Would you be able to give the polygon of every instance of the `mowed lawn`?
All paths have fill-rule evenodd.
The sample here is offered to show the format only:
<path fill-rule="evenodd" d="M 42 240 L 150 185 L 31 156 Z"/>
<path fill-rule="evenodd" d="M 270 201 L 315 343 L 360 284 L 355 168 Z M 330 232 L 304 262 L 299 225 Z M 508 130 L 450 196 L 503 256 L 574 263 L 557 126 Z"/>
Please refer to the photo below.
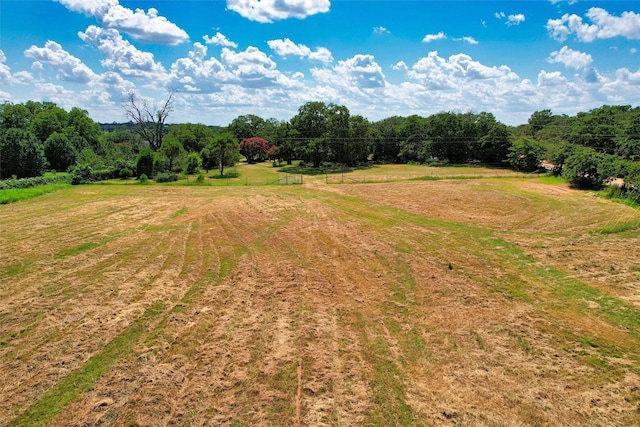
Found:
<path fill-rule="evenodd" d="M 351 177 L 384 177 L 377 183 L 329 180 L 323 175 L 306 177 L 303 185 L 284 186 L 88 185 L 69 188 L 0 207 L 0 425 L 228 425 L 235 426 L 340 425 L 636 425 L 640 423 L 640 211 L 560 183 L 476 168 L 443 172 L 437 179 L 407 180 L 436 175 L 440 168 L 382 166 L 348 173 Z M 286 173 L 266 164 L 254 166 L 261 178 Z"/>

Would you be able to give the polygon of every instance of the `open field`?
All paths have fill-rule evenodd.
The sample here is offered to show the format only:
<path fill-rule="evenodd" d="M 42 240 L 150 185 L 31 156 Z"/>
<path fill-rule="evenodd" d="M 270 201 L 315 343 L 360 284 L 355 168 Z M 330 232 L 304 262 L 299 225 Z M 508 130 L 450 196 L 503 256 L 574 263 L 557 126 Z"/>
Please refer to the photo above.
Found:
<path fill-rule="evenodd" d="M 313 425 L 549 425 L 640 425 L 640 211 L 537 178 L 512 177 L 326 185 L 324 176 L 316 176 L 298 186 L 242 186 L 90 185 L 70 188 L 0 207 L 0 425 L 203 425 L 248 426 Z"/>

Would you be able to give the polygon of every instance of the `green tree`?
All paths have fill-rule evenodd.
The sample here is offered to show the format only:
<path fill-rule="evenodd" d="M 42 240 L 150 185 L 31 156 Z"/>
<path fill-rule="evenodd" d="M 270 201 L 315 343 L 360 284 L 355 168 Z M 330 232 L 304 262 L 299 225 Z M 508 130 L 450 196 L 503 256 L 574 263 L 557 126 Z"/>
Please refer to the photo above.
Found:
<path fill-rule="evenodd" d="M 187 123 L 185 124 L 175 124 L 171 126 L 167 134 L 166 138 L 170 138 L 178 140 L 182 145 L 185 151 L 199 153 L 215 135 L 215 132 L 207 126 L 203 124 L 197 124 Z"/>
<path fill-rule="evenodd" d="M 614 174 L 615 170 L 615 163 L 611 157 L 587 148 L 577 148 L 566 160 L 563 171 L 563 176 L 574 186 L 581 189 L 599 189 L 603 187 L 606 180 Z"/>
<path fill-rule="evenodd" d="M 0 131 L 0 179 L 15 176 L 19 178 L 41 176 L 44 172 L 47 162 L 42 145 L 37 139 L 33 133 L 27 130 L 15 128 Z"/>
<path fill-rule="evenodd" d="M 239 159 L 240 154 L 239 151 L 239 145 L 237 141 L 231 133 L 228 132 L 217 135 L 207 147 L 210 156 L 213 160 L 213 162 L 220 172 L 220 176 L 224 176 L 224 168 L 228 166 L 233 166 Z"/>
<path fill-rule="evenodd" d="M 508 159 L 511 166 L 520 171 L 532 172 L 538 170 L 540 167 L 544 151 L 544 147 L 538 142 L 528 138 L 519 138 L 514 141 L 509 149 Z"/>
<path fill-rule="evenodd" d="M 199 171 L 202 164 L 202 159 L 198 153 L 192 152 L 187 155 L 187 174 L 193 174 L 198 172 Z"/>
<path fill-rule="evenodd" d="M 149 148 L 144 148 L 139 154 L 137 158 L 136 165 L 136 174 L 139 178 L 143 174 L 149 177 L 153 176 L 154 154 L 153 150 Z"/>
<path fill-rule="evenodd" d="M 229 126 L 228 129 L 238 141 L 258 136 L 263 137 L 263 132 L 266 124 L 265 120 L 253 114 L 242 115 L 234 119 Z"/>
<path fill-rule="evenodd" d="M 308 102 L 300 107 L 297 114 L 291 120 L 291 126 L 298 132 L 299 138 L 298 151 L 305 162 L 312 162 L 314 167 L 319 167 L 322 161 L 326 160 L 329 152 L 328 139 L 326 134 L 328 125 L 328 118 L 329 114 L 328 107 L 322 102 Z"/>
<path fill-rule="evenodd" d="M 45 142 L 44 147 L 44 152 L 51 168 L 58 171 L 66 171 L 68 167 L 74 164 L 76 160 L 76 151 L 73 145 L 66 135 L 56 132 L 49 136 Z"/>
<path fill-rule="evenodd" d="M 184 149 L 182 145 L 178 140 L 174 139 L 167 138 L 163 140 L 163 141 L 159 151 L 162 154 L 168 159 L 169 163 L 169 171 L 173 171 L 174 162 L 184 153 Z"/>

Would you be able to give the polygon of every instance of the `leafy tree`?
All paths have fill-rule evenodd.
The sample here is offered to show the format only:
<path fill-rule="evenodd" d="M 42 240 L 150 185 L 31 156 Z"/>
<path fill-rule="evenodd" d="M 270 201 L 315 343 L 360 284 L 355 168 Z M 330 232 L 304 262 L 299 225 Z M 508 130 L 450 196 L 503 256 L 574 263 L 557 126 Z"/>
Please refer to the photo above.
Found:
<path fill-rule="evenodd" d="M 575 150 L 573 154 L 567 158 L 564 166 L 563 175 L 571 184 L 581 189 L 599 189 L 603 187 L 605 180 L 613 175 L 615 166 L 613 160 L 603 154 L 587 148 L 581 148 Z"/>
<path fill-rule="evenodd" d="M 153 176 L 154 154 L 153 150 L 149 148 L 144 148 L 139 154 L 136 163 L 136 173 L 138 177 L 144 175 L 149 176 Z"/>
<path fill-rule="evenodd" d="M 287 165 L 291 165 L 294 157 L 296 156 L 296 147 L 299 136 L 299 132 L 286 122 L 281 122 L 274 131 L 273 141 L 278 145 L 278 156 L 287 162 Z"/>
<path fill-rule="evenodd" d="M 248 163 L 255 163 L 260 160 L 264 160 L 266 154 L 269 149 L 269 143 L 266 139 L 259 137 L 252 137 L 250 138 L 246 138 L 241 141 L 239 147 L 240 153 L 246 158 Z"/>
<path fill-rule="evenodd" d="M 67 125 L 64 132 L 69 136 L 76 135 L 83 139 L 88 147 L 101 155 L 105 154 L 102 146 L 100 143 L 101 131 L 100 126 L 96 123 L 88 116 L 88 111 L 73 107 L 67 115 Z"/>
<path fill-rule="evenodd" d="M 223 133 L 216 136 L 213 140 L 207 147 L 210 156 L 213 160 L 213 162 L 220 172 L 220 176 L 224 175 L 224 168 L 228 166 L 233 166 L 239 159 L 239 146 L 237 141 L 231 133 Z"/>
<path fill-rule="evenodd" d="M 551 110 L 547 109 L 539 111 L 535 111 L 528 120 L 529 127 L 531 136 L 536 136 L 537 133 L 553 121 L 553 116 Z"/>
<path fill-rule="evenodd" d="M 12 176 L 14 175 L 19 178 L 41 176 L 44 172 L 47 163 L 43 148 L 33 133 L 27 130 L 15 128 L 0 131 L 0 179 Z"/>
<path fill-rule="evenodd" d="M 229 126 L 228 129 L 238 141 L 243 141 L 242 140 L 258 136 L 263 136 L 263 132 L 266 124 L 265 120 L 253 114 L 242 115 L 234 119 Z"/>
<path fill-rule="evenodd" d="M 43 142 L 52 134 L 56 132 L 62 132 L 65 127 L 67 127 L 68 122 L 67 111 L 54 105 L 49 108 L 43 110 L 34 116 L 30 124 L 31 129 L 38 139 Z"/>
<path fill-rule="evenodd" d="M 544 147 L 538 142 L 528 138 L 520 138 L 515 140 L 509 150 L 508 160 L 511 166 L 518 170 L 529 172 L 539 170 L 544 151 Z"/>
<path fill-rule="evenodd" d="M 171 126 L 166 137 L 178 140 L 182 145 L 185 151 L 199 153 L 214 136 L 215 132 L 210 128 L 203 124 L 197 124 L 187 123 L 185 124 L 175 124 Z"/>
<path fill-rule="evenodd" d="M 187 174 L 193 174 L 199 171 L 200 168 L 202 164 L 202 159 L 198 153 L 192 152 L 188 154 L 187 159 Z"/>
<path fill-rule="evenodd" d="M 564 165 L 567 159 L 573 152 L 576 146 L 563 141 L 557 144 L 555 144 L 548 150 L 547 157 L 548 161 L 553 164 L 553 174 L 557 176 L 562 175 Z"/>
<path fill-rule="evenodd" d="M 329 152 L 328 140 L 327 135 L 329 108 L 322 102 L 308 102 L 299 108 L 298 114 L 291 119 L 291 125 L 299 133 L 299 153 L 305 162 L 313 162 L 314 167 L 319 167 L 322 161 L 326 160 Z"/>
<path fill-rule="evenodd" d="M 182 145 L 179 141 L 175 139 L 170 139 L 168 138 L 163 141 L 159 151 L 162 154 L 168 159 L 169 163 L 169 171 L 173 171 L 174 162 L 184 153 L 184 149 Z"/>
<path fill-rule="evenodd" d="M 66 135 L 57 132 L 48 137 L 44 145 L 44 152 L 49 163 L 52 168 L 58 171 L 65 171 L 76 162 L 76 151 L 73 145 Z"/>
<path fill-rule="evenodd" d="M 151 107 L 146 100 L 139 100 L 134 92 L 130 92 L 127 96 L 127 101 L 123 107 L 126 117 L 131 121 L 133 130 L 136 133 L 147 143 L 151 149 L 155 151 L 159 149 L 162 145 L 164 134 L 165 123 L 168 117 L 173 110 L 173 106 L 175 99 L 175 91 L 170 91 L 167 97 L 163 102 L 160 107 Z"/>
<path fill-rule="evenodd" d="M 382 120 L 373 124 L 373 128 L 375 131 L 374 143 L 372 148 L 373 154 L 373 159 L 376 161 L 389 162 L 399 162 L 399 147 L 400 137 L 398 130 L 405 118 L 398 116 L 393 116 Z"/>
<path fill-rule="evenodd" d="M 413 115 L 404 118 L 397 128 L 397 135 L 400 139 L 398 146 L 398 157 L 402 163 L 415 162 L 424 162 L 428 156 L 426 148 L 426 143 L 429 138 L 428 133 L 428 123 L 426 119 L 417 115 Z"/>
<path fill-rule="evenodd" d="M 25 105 L 19 104 L 14 104 L 6 102 L 7 103 L 0 104 L 0 130 L 4 130 L 12 128 L 23 129 L 27 129 L 33 116 L 30 110 Z"/>

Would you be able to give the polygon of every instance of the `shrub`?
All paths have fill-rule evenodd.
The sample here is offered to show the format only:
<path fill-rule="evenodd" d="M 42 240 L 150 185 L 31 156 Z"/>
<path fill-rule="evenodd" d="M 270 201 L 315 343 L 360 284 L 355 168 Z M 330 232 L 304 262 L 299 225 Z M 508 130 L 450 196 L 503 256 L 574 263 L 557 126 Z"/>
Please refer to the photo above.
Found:
<path fill-rule="evenodd" d="M 598 153 L 590 149 L 584 148 L 575 151 L 572 155 L 567 158 L 564 166 L 563 175 L 571 184 L 580 189 L 601 189 L 604 185 L 604 181 L 614 174 L 614 165 L 611 159 L 601 153 Z"/>
<path fill-rule="evenodd" d="M 149 180 L 147 175 L 145 174 L 143 174 L 139 177 L 138 182 L 139 180 L 139 184 L 148 184 L 148 182 Z"/>
<path fill-rule="evenodd" d="M 88 164 L 84 164 L 80 165 L 73 166 L 69 169 L 69 173 L 71 178 L 71 185 L 85 184 L 90 182 L 93 174 L 93 170 Z"/>
<path fill-rule="evenodd" d="M 200 172 L 197 177 L 196 182 L 199 183 L 203 183 L 204 181 L 205 175 L 201 172 Z"/>
<path fill-rule="evenodd" d="M 194 152 L 188 154 L 187 159 L 187 174 L 193 174 L 197 172 L 200 168 L 202 164 L 202 160 L 199 154 Z"/>
<path fill-rule="evenodd" d="M 154 160 L 154 153 L 151 149 L 147 148 L 141 151 L 138 156 L 136 163 L 136 172 L 137 176 L 145 175 L 150 176 L 153 174 Z"/>
<path fill-rule="evenodd" d="M 160 183 L 165 182 L 170 182 L 177 181 L 178 177 L 175 173 L 171 172 L 161 172 L 157 174 L 156 174 L 154 178 L 155 181 Z"/>
<path fill-rule="evenodd" d="M 120 178 L 124 180 L 125 180 L 133 176 L 133 171 L 130 169 L 126 167 L 120 169 L 119 174 Z"/>

